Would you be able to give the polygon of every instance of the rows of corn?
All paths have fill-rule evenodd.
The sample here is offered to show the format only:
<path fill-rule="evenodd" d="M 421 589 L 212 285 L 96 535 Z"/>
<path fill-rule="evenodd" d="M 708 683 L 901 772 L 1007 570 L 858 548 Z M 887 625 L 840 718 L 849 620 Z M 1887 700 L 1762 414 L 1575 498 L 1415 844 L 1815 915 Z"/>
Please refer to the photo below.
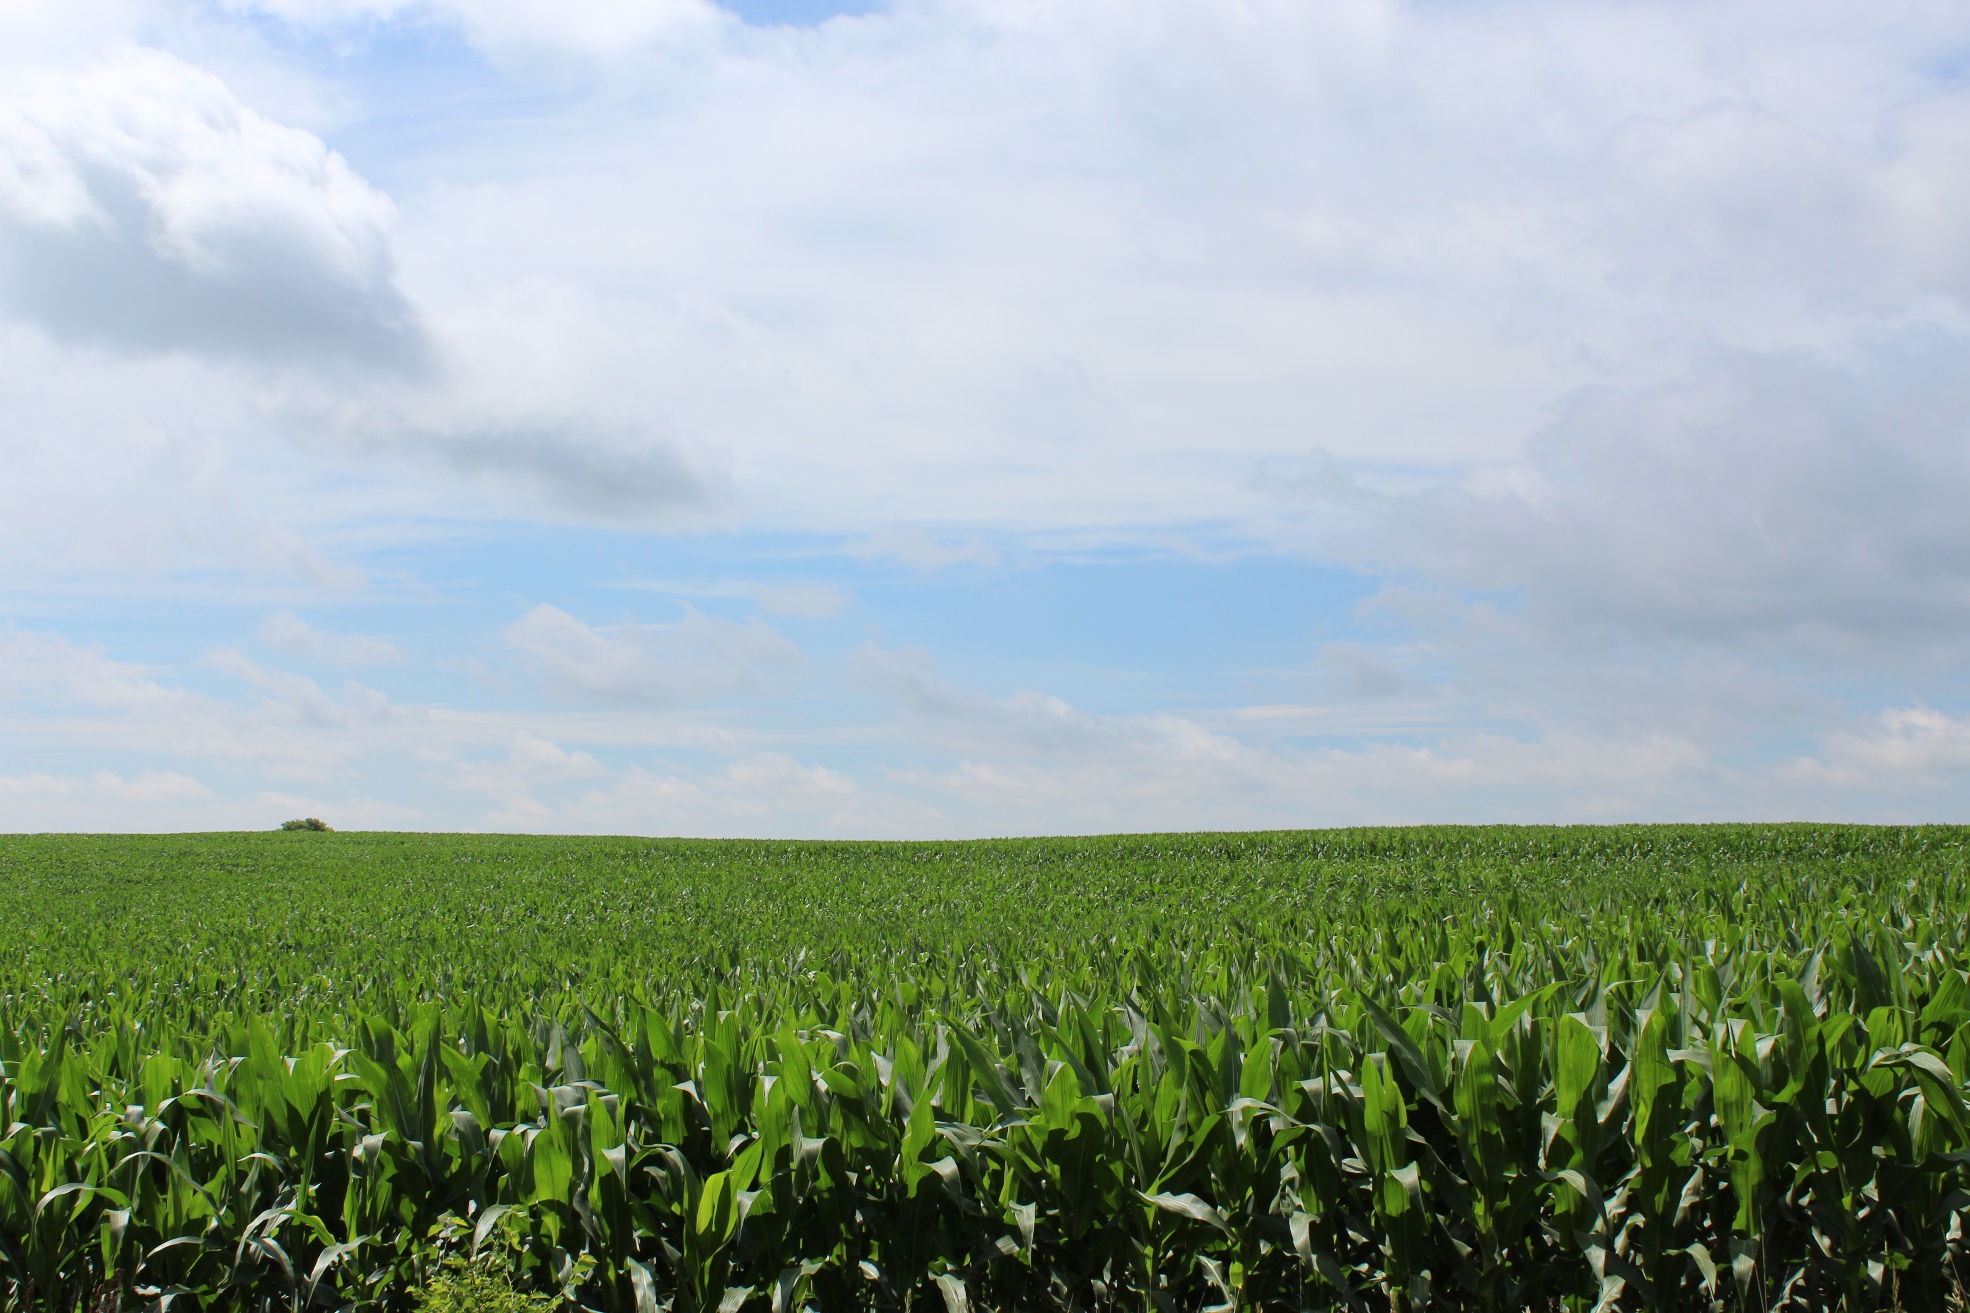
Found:
<path fill-rule="evenodd" d="M 1970 996 L 1964 832 L 1800 829 L 1426 832 L 882 848 L 682 845 L 529 849 L 524 841 L 296 836 L 163 849 L 133 840 L 95 850 L 96 882 L 52 840 L 0 843 L 0 913 L 23 949 L 0 968 L 0 1289 L 11 1308 L 403 1309 L 447 1263 L 469 1263 L 587 1308 L 612 1310 L 985 1309 L 1943 1309 L 1961 1303 L 1970 1190 Z M 57 895 L 90 902 L 90 924 L 62 914 Z"/>

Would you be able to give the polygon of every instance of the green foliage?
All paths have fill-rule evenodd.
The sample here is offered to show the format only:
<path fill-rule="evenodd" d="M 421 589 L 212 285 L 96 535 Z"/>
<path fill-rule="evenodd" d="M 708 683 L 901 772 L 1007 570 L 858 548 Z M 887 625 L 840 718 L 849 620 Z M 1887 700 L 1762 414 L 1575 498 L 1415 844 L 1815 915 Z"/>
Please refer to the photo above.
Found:
<path fill-rule="evenodd" d="M 299 831 L 332 832 L 332 828 L 318 818 L 310 817 L 303 819 L 293 819 L 283 822 L 280 828 L 284 831 Z"/>
<path fill-rule="evenodd" d="M 335 835 L 302 846 L 266 836 L 0 839 L 0 1128 L 0 1288 L 9 1307 L 68 1308 L 102 1290 L 179 1308 L 432 1308 L 496 1270 L 516 1295 L 623 1313 L 880 1309 L 1935 1309 L 1958 1297 L 1970 1155 L 1969 830 L 1799 827 L 1368 831 L 922 845 L 847 845 Z"/>
<path fill-rule="evenodd" d="M 561 1303 L 556 1297 L 517 1290 L 510 1277 L 498 1269 L 456 1256 L 445 1261 L 437 1274 L 413 1296 L 416 1313 L 552 1313 Z"/>

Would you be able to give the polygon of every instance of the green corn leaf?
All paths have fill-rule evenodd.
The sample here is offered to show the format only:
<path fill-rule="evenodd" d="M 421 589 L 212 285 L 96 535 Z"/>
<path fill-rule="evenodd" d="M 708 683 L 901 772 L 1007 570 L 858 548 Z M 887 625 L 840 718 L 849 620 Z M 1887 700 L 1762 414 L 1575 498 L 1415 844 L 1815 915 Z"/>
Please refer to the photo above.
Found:
<path fill-rule="evenodd" d="M 1408 1156 L 1406 1130 L 1408 1121 L 1406 1106 L 1400 1089 L 1392 1077 L 1384 1075 L 1381 1064 L 1369 1058 L 1363 1061 L 1360 1075 L 1363 1094 L 1362 1105 L 1366 1138 L 1367 1161 L 1376 1173 L 1384 1173 L 1406 1164 Z"/>
<path fill-rule="evenodd" d="M 1138 1192 L 1138 1198 L 1159 1210 L 1208 1225 L 1228 1236 L 1232 1234 L 1230 1224 L 1219 1210 L 1193 1193 L 1165 1193 L 1151 1194 Z"/>
<path fill-rule="evenodd" d="M 1021 1105 L 1012 1092 L 1011 1085 L 997 1061 L 964 1026 L 951 1026 L 951 1035 L 958 1043 L 968 1062 L 972 1073 L 985 1084 L 987 1097 L 993 1104 L 1000 1118 L 1010 1117 Z"/>
<path fill-rule="evenodd" d="M 934 1276 L 934 1282 L 942 1298 L 946 1313 L 970 1313 L 971 1306 L 967 1288 L 963 1280 L 955 1274 L 942 1273 Z"/>
<path fill-rule="evenodd" d="M 1367 1014 L 1389 1045 L 1389 1050 L 1421 1097 L 1429 1101 L 1445 1116 L 1454 1118 L 1454 1112 L 1443 1100 L 1427 1060 L 1415 1041 L 1391 1015 L 1371 998 L 1363 996 L 1360 1001 Z"/>
<path fill-rule="evenodd" d="M 693 1216 L 692 1228 L 695 1235 L 717 1246 L 722 1246 L 731 1240 L 737 1229 L 739 1221 L 737 1197 L 731 1172 L 720 1171 L 704 1179 Z"/>

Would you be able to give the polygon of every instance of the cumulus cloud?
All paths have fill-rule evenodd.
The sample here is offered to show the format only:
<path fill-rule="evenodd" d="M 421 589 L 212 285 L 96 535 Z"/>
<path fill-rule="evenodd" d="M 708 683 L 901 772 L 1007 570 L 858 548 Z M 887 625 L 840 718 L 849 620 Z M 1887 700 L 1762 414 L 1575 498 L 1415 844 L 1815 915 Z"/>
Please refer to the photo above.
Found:
<path fill-rule="evenodd" d="M 496 805 L 493 821 L 516 818 L 540 819 L 551 815 L 551 810 L 533 795 L 540 785 L 573 780 L 591 779 L 608 773 L 595 758 L 584 752 L 567 750 L 552 742 L 523 730 L 514 732 L 503 759 L 460 762 L 450 783 L 457 789 L 487 795 Z"/>
<path fill-rule="evenodd" d="M 586 431 L 587 425 L 560 426 L 550 424 L 526 429 L 487 427 L 440 433 L 411 431 L 401 434 L 459 473 L 515 483 L 538 494 L 541 500 L 589 519 L 647 521 L 664 513 L 699 508 L 724 496 L 719 475 L 693 466 L 670 442 L 646 437 L 608 438 Z"/>
<path fill-rule="evenodd" d="M 779 751 L 744 754 L 717 768 L 693 770 L 666 764 L 632 766 L 608 781 L 524 818 L 513 816 L 521 829 L 716 837 L 737 836 L 809 837 L 816 836 L 907 838 L 951 833 L 954 820 L 932 804 L 876 782 Z"/>
<path fill-rule="evenodd" d="M 543 602 L 504 630 L 507 642 L 524 656 L 550 694 L 565 701 L 594 705 L 662 707 L 735 694 L 763 693 L 766 671 L 793 665 L 801 658 L 798 648 L 762 621 L 735 622 L 708 616 L 687 605 L 683 621 L 673 624 L 594 628 L 556 607 Z"/>
<path fill-rule="evenodd" d="M 210 789 L 193 778 L 176 772 L 149 770 L 142 771 L 134 778 L 126 780 L 111 772 L 104 770 L 92 773 L 90 785 L 107 798 L 124 802 L 151 803 L 209 799 L 215 796 Z"/>
<path fill-rule="evenodd" d="M 413 807 L 359 795 L 317 797 L 264 789 L 246 803 L 242 810 L 250 808 L 254 827 L 265 827 L 289 819 L 312 816 L 324 819 L 337 829 L 348 830 L 373 829 L 384 830 L 429 827 L 430 815 Z"/>
<path fill-rule="evenodd" d="M 206 665 L 245 683 L 256 695 L 247 701 L 215 696 L 160 678 L 162 671 L 113 658 L 50 633 L 9 628 L 0 631 L 0 718 L 16 741 L 44 751 L 57 744 L 75 750 L 235 763 L 284 779 L 319 778 L 334 774 L 379 743 L 413 739 L 427 723 L 422 710 L 395 706 L 383 693 L 351 682 L 333 695 L 305 677 L 266 667 L 235 651 L 222 649 L 207 654 Z"/>
<path fill-rule="evenodd" d="M 216 816 L 217 795 L 202 782 L 179 772 L 145 769 L 128 778 L 107 770 L 97 770 L 84 777 L 35 774 L 0 776 L 0 828 L 14 831 L 63 829 L 114 830 L 118 831 L 179 829 Z"/>
<path fill-rule="evenodd" d="M 1574 395 L 1518 461 L 1482 466 L 1450 482 L 1411 492 L 1380 489 L 1322 455 L 1293 471 L 1273 470 L 1261 485 L 1338 509 L 1372 530 L 1347 550 L 1359 561 L 1419 570 L 1427 577 L 1485 591 L 1521 590 L 1533 616 L 1570 641 L 1693 641 L 1813 652 L 1905 649 L 1909 643 L 1959 645 L 1970 614 L 1970 517 L 1970 350 L 1954 338 L 1922 333 L 1847 362 L 1812 353 L 1724 354 L 1697 373 L 1645 390 L 1597 388 Z"/>
<path fill-rule="evenodd" d="M 62 339 L 148 351 L 203 350 L 255 358 L 363 361 L 400 367 L 415 363 L 422 348 L 413 317 L 395 282 L 389 239 L 395 216 L 393 205 L 312 134 L 276 123 L 239 104 L 218 78 L 157 50 L 137 50 L 78 75 L 32 74 L 17 78 L 0 99 L 0 302 Z"/>
<path fill-rule="evenodd" d="M 383 722 L 402 719 L 411 714 L 392 705 L 385 694 L 352 681 L 346 681 L 340 698 L 332 697 L 313 680 L 290 672 L 267 668 L 233 649 L 218 649 L 206 655 L 207 664 L 258 689 L 264 696 L 263 709 L 289 721 L 323 727 L 340 727 L 364 721 Z"/>
<path fill-rule="evenodd" d="M 798 753 L 757 730 L 678 721 L 679 709 L 611 703 L 606 711 L 473 713 L 451 708 L 398 708 L 353 688 L 335 697 L 306 680 L 223 653 L 210 659 L 256 693 L 244 701 L 188 692 L 97 652 L 17 629 L 0 648 L 0 726 L 25 754 L 46 750 L 209 763 L 249 789 L 230 796 L 187 769 L 26 770 L 0 779 L 0 823 L 17 828 L 189 828 L 271 824 L 290 815 L 326 815 L 333 823 L 635 833 L 923 836 L 1474 820 L 1730 819 L 1753 815 L 1895 818 L 1966 796 L 1970 738 L 1963 715 L 1914 705 L 1818 735 L 1820 752 L 1789 763 L 1746 753 L 1698 712 L 1592 722 L 1546 700 L 1521 724 L 1509 696 L 1452 707 L 1456 714 L 1402 724 L 1405 693 L 1365 703 L 1384 719 L 1375 725 L 1343 707 L 1242 706 L 1213 711 L 1102 714 L 1036 690 L 997 696 L 952 682 L 923 650 L 862 647 L 849 663 L 855 681 L 894 709 L 888 721 L 850 717 L 807 728 Z M 368 782 L 337 796 L 266 789 L 259 781 L 282 778 Z M 380 803 L 373 783 L 414 763 L 420 774 Z M 457 798 L 483 798 L 486 810 L 459 815 Z"/>
<path fill-rule="evenodd" d="M 267 440 L 266 426 L 226 363 L 181 355 L 134 358 L 120 353 L 62 347 L 31 326 L 0 314 L 0 461 L 9 473 L 0 483 L 0 565 L 17 597 L 24 591 L 71 595 L 77 587 L 125 586 L 197 575 L 227 588 L 248 580 L 279 581 L 328 590 L 360 589 L 366 576 L 349 561 L 347 538 L 332 547 L 324 542 L 356 500 L 347 481 L 333 489 L 291 464 L 291 454 Z"/>
<path fill-rule="evenodd" d="M 664 424 L 639 411 L 572 403 L 541 366 L 568 325 L 531 321 L 503 332 L 481 306 L 450 314 L 441 333 L 400 287 L 396 205 L 314 134 L 260 115 L 213 74 L 164 51 L 135 48 L 70 66 L 18 69 L 0 99 L 0 315 L 33 326 L 59 346 L 93 348 L 36 364 L 36 344 L 12 352 L 20 367 L 0 372 L 0 391 L 11 413 L 0 440 L 19 445 L 72 500 L 134 502 L 138 519 L 172 519 L 171 480 L 128 476 L 156 461 L 155 447 L 197 448 L 206 466 L 194 497 L 233 503 L 217 514 L 176 516 L 168 538 L 218 538 L 230 522 L 252 519 L 243 467 L 256 464 L 270 429 L 310 456 L 447 472 L 451 490 L 489 491 L 513 508 L 643 524 L 715 506 L 730 497 L 718 452 L 685 452 Z M 350 582 L 288 527 L 250 526 L 236 560 L 283 563 L 317 582 Z M 180 359 L 179 378 L 162 379 L 150 356 Z M 275 492 L 294 492 L 295 470 L 274 469 Z M 117 409 L 110 432 L 98 433 L 105 407 Z M 241 361 L 260 367 L 244 376 L 225 368 Z"/>
<path fill-rule="evenodd" d="M 0 697 L 17 700 L 33 697 L 49 699 L 59 705 L 81 705 L 125 713 L 179 713 L 198 704 L 196 696 L 156 681 L 153 670 L 139 664 L 114 660 L 98 649 L 80 646 L 52 633 L 18 629 L 10 625 L 0 632 Z"/>
<path fill-rule="evenodd" d="M 56 798 L 87 794 L 108 802 L 147 804 L 210 799 L 213 792 L 195 779 L 177 772 L 146 770 L 127 780 L 108 770 L 97 770 L 85 779 L 59 778 L 44 774 L 0 777 L 0 797 L 11 799 L 34 798 Z"/>
<path fill-rule="evenodd" d="M 1003 828 L 1024 833 L 1317 827 L 1348 824 L 1501 820 L 1621 822 L 1668 811 L 1679 816 L 1729 817 L 1703 794 L 1717 773 L 1699 748 L 1673 740 L 1606 743 L 1567 738 L 1530 742 L 1499 735 L 1470 735 L 1430 745 L 1383 744 L 1287 755 L 1198 737 L 1192 751 L 1146 753 L 1132 762 L 962 759 L 953 767 L 910 772 L 901 778 L 942 796 L 948 809 L 969 819 L 974 832 L 990 832 L 985 817 L 1018 818 Z"/>
<path fill-rule="evenodd" d="M 612 772 L 586 753 L 571 751 L 522 731 L 516 733 L 505 757 L 455 763 L 445 781 L 452 788 L 485 796 L 495 805 L 478 819 L 481 825 L 502 829 L 702 836 L 775 835 L 913 836 L 936 833 L 950 821 L 933 806 L 857 778 L 853 774 L 777 751 L 745 752 L 715 767 L 686 768 L 668 764 L 636 765 Z"/>
<path fill-rule="evenodd" d="M 174 771 L 144 770 L 128 777 L 101 769 L 84 776 L 38 774 L 0 777 L 0 828 L 7 831 L 170 832 L 174 831 L 264 829 L 290 818 L 311 815 L 330 817 L 337 828 L 406 828 L 424 817 L 418 810 L 355 795 L 323 800 L 267 790 L 247 799 L 228 799 L 196 778 Z"/>
<path fill-rule="evenodd" d="M 1949 777 L 1970 773 L 1970 717 L 1916 705 L 1885 710 L 1868 727 L 1829 734 L 1819 755 L 1794 762 L 1791 768 L 1796 777 L 1807 780 L 1822 780 L 1847 788 L 1882 790 L 1940 787 Z"/>
<path fill-rule="evenodd" d="M 1032 691 L 999 699 L 954 685 L 939 675 L 927 653 L 862 648 L 854 660 L 860 678 L 889 697 L 926 739 L 903 749 L 913 763 L 893 770 L 892 780 L 941 799 L 946 812 L 972 832 L 991 832 L 991 818 L 1021 832 L 1276 827 L 1453 819 L 1616 820 L 1659 814 L 1724 815 L 1758 791 L 1696 738 L 1660 728 L 1592 734 L 1560 726 L 1521 734 L 1430 725 L 1408 743 L 1360 737 L 1345 745 L 1306 747 L 1254 741 L 1249 732 L 1280 720 L 1282 708 L 1236 709 L 1229 715 L 1099 715 Z M 926 746 L 944 760 L 922 760 Z"/>
<path fill-rule="evenodd" d="M 872 642 L 861 645 L 849 657 L 851 677 L 885 694 L 904 712 L 933 730 L 945 747 L 1015 753 L 1021 757 L 1110 755 L 1140 750 L 1146 741 L 1194 728 L 1166 717 L 1112 718 L 1083 713 L 1061 699 L 1026 689 L 1002 699 L 957 686 L 940 675 L 934 657 L 920 647 L 885 651 Z"/>

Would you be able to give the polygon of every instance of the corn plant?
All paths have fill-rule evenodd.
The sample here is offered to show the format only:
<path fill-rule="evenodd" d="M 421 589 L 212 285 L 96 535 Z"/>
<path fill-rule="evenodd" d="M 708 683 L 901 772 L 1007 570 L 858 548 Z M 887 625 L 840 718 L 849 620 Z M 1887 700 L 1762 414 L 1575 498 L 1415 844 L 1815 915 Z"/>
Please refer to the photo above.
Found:
<path fill-rule="evenodd" d="M 64 867 L 60 840 L 3 841 L 6 907 L 25 950 L 0 981 L 0 1289 L 9 1308 L 408 1309 L 476 1272 L 499 1288 L 599 1310 L 996 1309 L 1940 1309 L 1959 1299 L 1970 1140 L 1970 1009 L 1961 831 L 1745 830 L 1433 831 L 922 846 L 666 845 L 328 836 L 72 842 L 107 869 Z M 268 898 L 249 874 L 261 860 L 327 879 Z M 160 880 L 186 870 L 206 909 L 178 908 Z M 59 934 L 55 896 L 69 891 L 92 915 Z"/>

